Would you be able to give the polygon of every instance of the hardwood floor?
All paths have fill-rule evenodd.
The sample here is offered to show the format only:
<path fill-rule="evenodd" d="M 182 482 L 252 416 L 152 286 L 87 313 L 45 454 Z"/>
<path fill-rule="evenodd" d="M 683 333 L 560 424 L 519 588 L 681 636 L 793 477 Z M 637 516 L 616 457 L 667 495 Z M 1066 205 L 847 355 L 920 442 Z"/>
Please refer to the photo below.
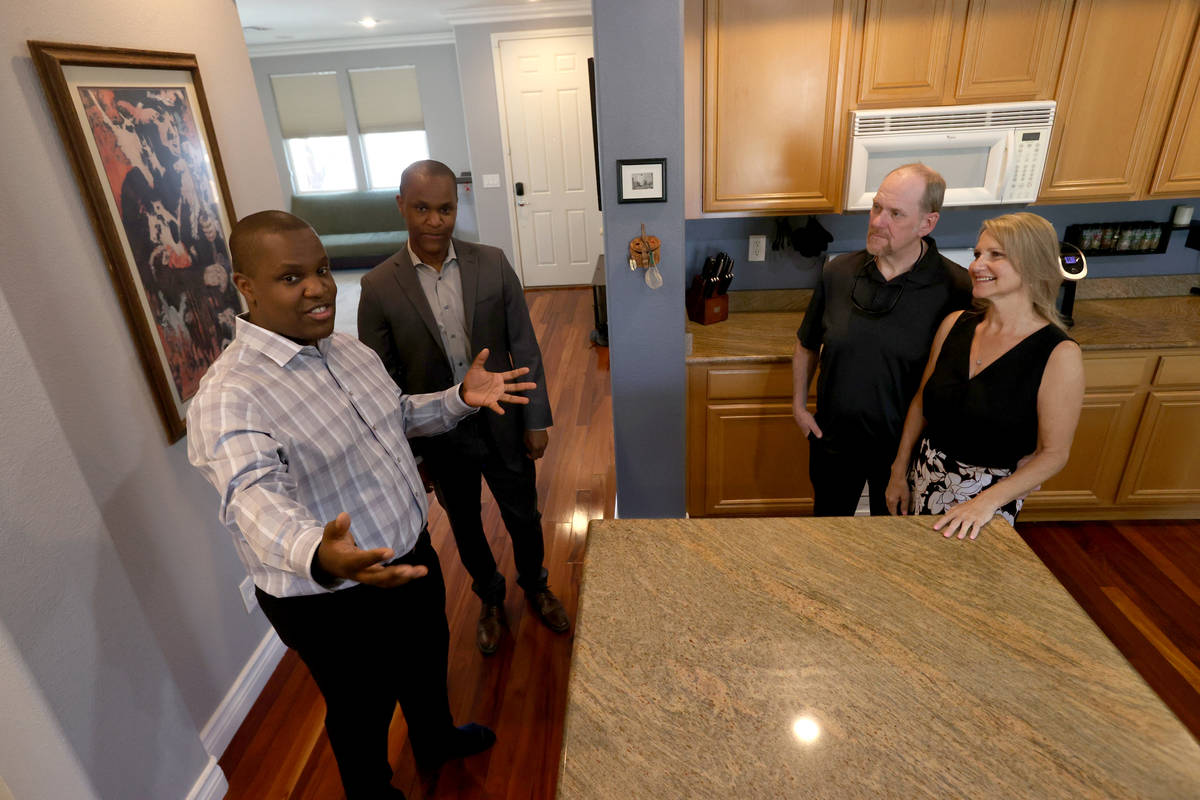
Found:
<path fill-rule="evenodd" d="M 1200 741 L 1200 521 L 1153 521 L 1145 522 L 1018 524 L 1018 531 L 1033 550 L 1195 737 Z"/>
<path fill-rule="evenodd" d="M 519 591 L 510 591 L 506 609 L 511 632 L 495 655 L 484 659 L 473 643 L 478 606 L 442 512 L 431 498 L 430 531 L 445 571 L 451 635 L 449 685 L 455 721 L 478 721 L 494 727 L 499 741 L 490 752 L 444 767 L 437 775 L 417 777 L 402 716 L 397 711 L 390 737 L 390 759 L 396 770 L 394 782 L 413 800 L 429 798 L 553 798 L 556 783 L 572 638 L 547 631 L 526 606 Z M 1195 736 L 1200 739 L 1200 522 L 1022 524 L 1020 534 Z M 588 520 L 612 515 L 615 491 L 608 351 L 589 344 L 592 315 L 589 289 L 529 291 L 531 313 L 544 354 L 555 417 L 550 448 L 539 466 L 539 493 L 542 503 L 550 583 L 575 621 L 582 558 Z M 323 730 L 324 704 L 304 665 L 289 650 L 219 762 L 229 782 L 228 800 L 336 800 L 343 797 L 333 757 Z M 484 489 L 484 523 L 501 569 L 513 587 L 515 578 L 511 549 L 495 506 Z"/>
<path fill-rule="evenodd" d="M 431 495 L 429 529 L 445 574 L 450 635 L 449 688 L 453 716 L 459 724 L 473 720 L 493 727 L 499 739 L 490 752 L 443 767 L 437 775 L 417 776 L 402 714 L 396 712 L 389 742 L 389 757 L 396 771 L 394 782 L 412 800 L 435 798 L 551 798 L 555 794 L 572 634 L 556 635 L 543 626 L 516 587 L 511 547 L 496 506 L 484 487 L 483 524 L 509 588 L 505 609 L 510 631 L 496 654 L 485 658 L 475 646 L 475 623 L 480 609 L 443 512 Z M 582 556 L 589 520 L 612 515 L 615 487 L 608 350 L 589 343 L 593 322 L 590 288 L 527 291 L 531 315 L 543 352 L 555 421 L 548 450 L 537 469 L 550 585 L 575 621 Z M 324 704 L 307 670 L 292 650 L 288 651 L 219 762 L 230 784 L 226 800 L 335 800 L 344 796 L 323 725 Z"/>

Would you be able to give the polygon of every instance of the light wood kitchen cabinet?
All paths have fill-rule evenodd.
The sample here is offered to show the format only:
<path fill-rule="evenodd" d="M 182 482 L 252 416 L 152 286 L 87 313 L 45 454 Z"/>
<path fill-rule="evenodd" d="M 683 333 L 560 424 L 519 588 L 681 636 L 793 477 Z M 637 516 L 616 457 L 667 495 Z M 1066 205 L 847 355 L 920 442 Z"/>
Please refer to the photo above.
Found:
<path fill-rule="evenodd" d="M 965 23 L 962 51 L 954 97 L 957 103 L 996 102 L 1053 99 L 1062 60 L 1073 0 L 971 0 Z"/>
<path fill-rule="evenodd" d="M 1163 355 L 1158 367 L 1116 502 L 1123 505 L 1200 504 L 1200 449 L 1194 445 L 1200 441 L 1200 353 Z M 1186 448 L 1182 443 L 1193 443 Z"/>
<path fill-rule="evenodd" d="M 791 409 L 791 364 L 763 364 L 740 366 L 688 366 L 688 513 L 693 516 L 736 516 L 812 514 L 813 492 L 808 475 L 808 442 L 794 421 Z M 815 397 L 809 397 L 809 408 L 815 410 Z"/>
<path fill-rule="evenodd" d="M 967 2 L 963 0 L 868 0 L 862 34 L 862 60 L 857 105 L 861 108 L 941 105 L 945 104 L 954 87 Z"/>
<path fill-rule="evenodd" d="M 1069 461 L 1063 469 L 1026 500 L 1022 518 L 1034 519 L 1040 510 L 1091 509 L 1112 505 L 1120 481 L 1146 398 L 1147 388 L 1155 360 L 1144 353 L 1084 353 L 1086 391 Z"/>
<path fill-rule="evenodd" d="M 1200 518 L 1200 368 L 1200 350 L 1168 350 L 1084 351 L 1084 362 L 1087 384 L 1084 405 L 1067 466 L 1027 500 L 1021 518 L 1027 521 L 1085 519 Z"/>
<path fill-rule="evenodd" d="M 1183 196 L 1188 197 L 1200 196 L 1200 27 L 1193 40 L 1190 54 L 1167 130 L 1163 148 L 1149 193 L 1153 197 Z"/>
<path fill-rule="evenodd" d="M 1053 99 L 1073 0 L 868 0 L 861 40 L 861 66 L 857 104 L 859 108 L 918 106 Z"/>
<path fill-rule="evenodd" d="M 1057 112 L 1039 201 L 1062 201 L 1139 200 L 1146 194 L 1195 30 L 1200 6 L 1195 0 L 1076 0 L 1057 95 Z"/>
<path fill-rule="evenodd" d="M 840 206 L 845 116 L 841 87 L 852 33 L 862 6 L 850 0 L 709 0 L 705 7 L 704 46 L 704 81 L 703 210 L 708 212 L 745 210 L 832 211 Z"/>
<path fill-rule="evenodd" d="M 713 404 L 707 408 L 706 443 L 708 453 L 704 510 L 706 515 L 727 514 L 742 516 L 753 514 L 779 515 L 812 513 L 813 491 L 808 474 L 808 443 L 793 419 L 790 400 L 768 403 Z"/>

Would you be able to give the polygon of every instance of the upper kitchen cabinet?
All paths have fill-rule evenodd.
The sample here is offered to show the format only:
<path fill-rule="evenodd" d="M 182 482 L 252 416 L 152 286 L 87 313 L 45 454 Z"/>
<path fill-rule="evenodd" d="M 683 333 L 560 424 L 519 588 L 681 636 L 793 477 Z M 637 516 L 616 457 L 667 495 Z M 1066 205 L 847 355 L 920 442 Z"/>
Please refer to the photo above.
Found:
<path fill-rule="evenodd" d="M 966 6 L 966 0 L 868 0 L 862 34 L 862 63 L 857 104 L 860 108 L 940 105 L 945 103 L 953 85 L 953 73 L 957 70 Z"/>
<path fill-rule="evenodd" d="M 1076 202 L 1100 200 L 1113 201 L 1142 199 L 1146 194 L 1196 27 L 1200 4 L 1195 0 L 1078 0 L 1074 10 L 1057 96 L 1057 115 L 1039 200 Z M 1197 143 L 1181 139 L 1176 150 L 1183 170 L 1198 175 Z M 1182 129 L 1197 115 L 1194 105 L 1183 112 Z"/>
<path fill-rule="evenodd" d="M 1192 42 L 1191 51 L 1168 127 L 1162 153 L 1148 194 L 1155 197 L 1174 196 L 1194 197 L 1200 194 L 1200 28 Z"/>
<path fill-rule="evenodd" d="M 972 0 L 966 17 L 960 63 L 954 97 L 956 103 L 996 102 L 1053 99 L 1060 68 L 1073 0 Z"/>
<path fill-rule="evenodd" d="M 841 93 L 845 82 L 843 71 L 862 4 L 844 0 L 711 0 L 705 6 L 704 39 L 703 210 L 707 212 L 734 211 L 834 211 L 840 204 L 843 160 L 843 130 L 847 116 Z"/>
<path fill-rule="evenodd" d="M 868 0 L 861 38 L 861 74 L 856 101 L 859 108 L 919 106 L 1052 99 L 1062 57 L 1072 0 Z"/>

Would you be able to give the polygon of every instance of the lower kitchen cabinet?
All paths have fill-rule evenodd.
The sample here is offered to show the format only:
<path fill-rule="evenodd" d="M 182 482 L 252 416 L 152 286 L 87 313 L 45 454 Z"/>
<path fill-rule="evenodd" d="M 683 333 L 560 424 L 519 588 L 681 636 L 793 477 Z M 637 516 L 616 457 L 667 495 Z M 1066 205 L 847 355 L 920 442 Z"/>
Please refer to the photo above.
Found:
<path fill-rule="evenodd" d="M 793 419 L 790 401 L 768 403 L 722 404 L 708 407 L 705 433 L 708 458 L 705 473 L 705 513 L 743 516 L 752 514 L 781 515 L 812 513 L 813 491 L 808 475 L 808 443 Z"/>
<path fill-rule="evenodd" d="M 1086 350 L 1084 356 L 1087 392 L 1067 467 L 1026 500 L 1022 521 L 1142 518 L 1200 518 L 1200 350 L 1178 350 Z M 808 476 L 808 444 L 791 417 L 791 363 L 697 364 L 688 365 L 688 513 L 692 516 L 745 516 L 811 514 L 812 488 Z"/>
<path fill-rule="evenodd" d="M 688 513 L 692 516 L 782 516 L 812 513 L 813 491 L 808 476 L 808 442 L 794 422 L 791 407 L 791 363 L 738 366 L 714 365 L 690 365 L 688 369 Z M 809 408 L 815 408 L 815 397 L 809 397 Z"/>
<path fill-rule="evenodd" d="M 1200 516 L 1200 353 L 1165 354 L 1159 361 L 1116 502 L 1125 506 L 1192 506 L 1194 516 Z"/>

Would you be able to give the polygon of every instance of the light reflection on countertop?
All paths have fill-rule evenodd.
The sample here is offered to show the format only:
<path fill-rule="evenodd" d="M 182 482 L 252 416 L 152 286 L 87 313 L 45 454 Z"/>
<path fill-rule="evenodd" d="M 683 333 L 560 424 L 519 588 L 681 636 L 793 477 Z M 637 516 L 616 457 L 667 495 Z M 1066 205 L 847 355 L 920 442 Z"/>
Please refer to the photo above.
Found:
<path fill-rule="evenodd" d="M 816 742 L 820 736 L 821 732 L 820 726 L 815 719 L 809 716 L 804 716 L 796 719 L 792 726 L 792 732 L 795 737 L 801 744 L 810 745 Z"/>
<path fill-rule="evenodd" d="M 596 521 L 590 525 L 570 677 L 558 793 L 559 800 L 602 798 L 902 798 L 1200 797 L 1200 746 L 1009 526 L 996 521 L 974 542 L 947 541 L 929 529 L 930 518 L 620 520 Z"/>

